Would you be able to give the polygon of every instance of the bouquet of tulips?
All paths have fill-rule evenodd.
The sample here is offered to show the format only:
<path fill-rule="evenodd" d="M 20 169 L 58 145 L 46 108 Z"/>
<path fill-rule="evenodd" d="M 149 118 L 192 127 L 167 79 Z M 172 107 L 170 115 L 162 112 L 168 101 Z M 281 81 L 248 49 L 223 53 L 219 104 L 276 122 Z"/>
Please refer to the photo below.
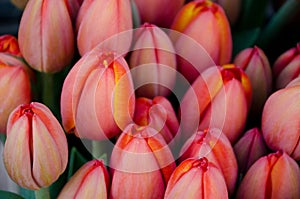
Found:
<path fill-rule="evenodd" d="M 47 199 L 51 198 L 68 199 L 76 198 L 91 199 L 224 199 L 228 198 L 245 199 L 251 198 L 266 199 L 300 199 L 300 42 L 300 0 L 221 0 L 217 1 L 201 0 L 10 0 L 21 12 L 17 33 L 0 35 L 0 153 L 0 198 Z"/>

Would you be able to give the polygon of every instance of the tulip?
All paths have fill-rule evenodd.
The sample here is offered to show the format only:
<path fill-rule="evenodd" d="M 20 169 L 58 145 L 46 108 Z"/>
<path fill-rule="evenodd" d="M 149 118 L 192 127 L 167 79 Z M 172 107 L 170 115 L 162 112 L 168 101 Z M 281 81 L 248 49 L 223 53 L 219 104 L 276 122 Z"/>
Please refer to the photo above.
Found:
<path fill-rule="evenodd" d="M 215 2 L 219 4 L 224 10 L 228 19 L 233 26 L 238 20 L 239 14 L 240 16 L 241 4 L 241 0 L 213 0 L 213 2 Z"/>
<path fill-rule="evenodd" d="M 171 103 L 169 102 L 167 98 L 161 96 L 157 96 L 151 100 L 147 98 L 137 98 L 135 106 L 134 121 L 137 125 L 142 126 L 149 126 L 153 128 L 158 131 L 162 135 L 166 142 L 166 143 L 170 143 L 175 136 L 178 132 L 179 128 L 179 123 Z"/>
<path fill-rule="evenodd" d="M 78 48 L 80 55 L 83 55 L 92 49 L 97 45 L 104 42 L 105 40 L 109 39 L 108 44 L 105 46 L 107 50 L 111 50 L 116 51 L 122 54 L 127 53 L 131 44 L 132 36 L 131 30 L 133 26 L 132 23 L 132 15 L 130 1 L 128 0 L 99 0 L 95 1 L 87 0 L 83 2 L 82 6 L 79 11 L 78 17 L 77 28 L 78 32 L 77 37 L 77 42 Z M 121 32 L 128 31 L 125 33 Z"/>
<path fill-rule="evenodd" d="M 62 122 L 66 132 L 70 132 L 75 131 L 76 135 L 81 138 L 86 138 L 96 140 L 102 140 L 116 136 L 131 122 L 134 112 L 135 102 L 133 85 L 132 80 L 127 63 L 123 57 L 118 56 L 112 52 L 108 52 L 95 50 L 87 54 L 76 63 L 65 79 L 62 90 L 61 101 L 61 108 Z"/>
<path fill-rule="evenodd" d="M 236 158 L 231 144 L 228 139 L 220 130 L 216 129 L 209 129 L 197 132 L 188 139 L 181 149 L 180 154 L 179 163 L 189 158 L 195 158 L 206 157 L 210 163 L 211 162 L 220 170 L 224 177 L 228 191 L 230 195 L 234 193 L 236 183 L 238 175 L 238 166 Z"/>
<path fill-rule="evenodd" d="M 235 57 L 234 64 L 239 67 L 243 69 L 249 78 L 252 86 L 253 99 L 251 109 L 251 116 L 260 117 L 263 106 L 267 98 L 271 94 L 272 88 L 272 73 L 268 59 L 263 51 L 257 47 L 252 48 L 248 48 L 242 51 Z"/>
<path fill-rule="evenodd" d="M 74 37 L 71 19 L 65 2 L 60 0 L 48 0 L 32 1 L 34 0 L 28 2 L 22 16 L 19 28 L 18 36 L 20 49 L 25 59 L 32 68 L 41 72 L 53 73 L 60 71 L 69 64 L 73 58 L 74 50 Z"/>
<path fill-rule="evenodd" d="M 251 102 L 251 84 L 249 79 L 242 69 L 234 66 L 235 65 L 225 65 L 222 67 L 211 67 L 204 71 L 195 81 L 185 94 L 180 104 L 181 133 L 184 139 L 188 138 L 199 129 L 200 130 L 204 130 L 208 128 L 218 128 L 225 134 L 232 144 L 239 138 L 243 131 L 247 117 L 248 112 Z"/>
<path fill-rule="evenodd" d="M 135 87 L 143 87 L 138 88 L 136 92 L 138 96 L 148 97 L 151 98 L 157 96 L 167 96 L 170 92 L 174 86 L 176 79 L 176 60 L 175 51 L 173 45 L 171 41 L 165 32 L 156 26 L 151 24 L 146 23 L 138 29 L 137 28 L 135 42 L 133 51 L 130 57 L 129 64 L 134 81 Z"/>
<path fill-rule="evenodd" d="M 4 35 L 0 36 L 0 52 L 2 53 L 6 53 L 14 56 L 21 57 L 22 55 L 19 48 L 18 41 L 14 36 L 10 35 Z"/>
<path fill-rule="evenodd" d="M 111 199 L 117 198 L 130 199 L 140 198 L 147 199 L 158 199 L 163 198 L 166 185 L 170 177 L 176 166 L 173 156 L 163 137 L 157 131 L 150 127 L 143 127 L 132 124 L 129 124 L 120 136 L 117 141 L 112 152 L 110 166 L 112 169 L 112 180 L 110 194 Z"/>
<path fill-rule="evenodd" d="M 300 76 L 298 76 L 298 77 L 291 81 L 286 87 L 287 88 L 296 86 L 300 86 Z"/>
<path fill-rule="evenodd" d="M 171 177 L 168 183 L 164 199 L 179 199 L 183 198 L 196 199 L 201 199 L 228 198 L 228 194 L 224 178 L 220 170 L 212 163 L 208 161 L 206 157 L 201 157 L 203 158 L 197 159 L 191 158 L 184 161 L 176 168 Z"/>
<path fill-rule="evenodd" d="M 163 1 L 157 0 L 134 0 L 139 12 L 142 23 L 147 22 L 155 24 L 160 27 L 169 28 L 173 21 L 177 13 L 183 5 L 184 4 L 184 0 L 167 0 Z"/>
<path fill-rule="evenodd" d="M 268 147 L 273 150 L 281 150 L 285 152 L 296 160 L 300 160 L 300 146 L 299 141 L 300 137 L 299 120 L 300 109 L 299 105 L 300 95 L 300 86 L 296 86 L 288 88 L 279 90 L 271 95 L 266 102 L 263 110 L 262 117 L 262 131 L 264 139 Z"/>
<path fill-rule="evenodd" d="M 65 199 L 86 198 L 99 198 L 103 199 L 108 198 L 108 194 L 110 179 L 108 172 L 106 168 L 101 160 L 93 160 L 86 163 L 78 170 L 76 172 L 71 178 L 65 185 L 59 195 L 57 199 Z"/>
<path fill-rule="evenodd" d="M 214 65 L 222 65 L 230 62 L 232 51 L 232 42 L 230 26 L 226 16 L 222 8 L 217 4 L 207 0 L 200 0 L 196 1 L 193 1 L 185 5 L 178 13 L 172 24 L 171 29 L 184 34 L 179 34 L 171 31 L 170 36 L 174 44 L 176 52 L 180 55 L 178 62 L 178 69 L 187 79 L 191 84 L 199 75 L 199 74 L 207 68 Z M 190 58 L 193 59 L 197 59 L 192 63 L 188 63 Z M 188 37 L 194 40 L 189 41 Z M 183 60 L 188 58 L 188 61 Z"/>
<path fill-rule="evenodd" d="M 0 120 L 0 133 L 5 133 L 6 129 L 7 121 L 10 113 L 19 105 L 25 103 L 29 103 L 31 98 L 31 94 L 30 81 L 29 77 L 25 70 L 25 64 L 18 59 L 8 55 L 0 53 L 0 93 L 1 91 L 0 98 L 0 111 L 1 115 Z"/>
<path fill-rule="evenodd" d="M 3 156 L 6 169 L 11 179 L 19 185 L 25 188 L 35 190 L 39 189 L 43 187 L 47 187 L 57 180 L 66 168 L 68 159 L 68 146 L 65 134 L 62 128 L 57 120 L 48 108 L 44 105 L 36 102 L 31 103 L 18 106 L 9 116 L 7 127 L 7 138 L 5 143 Z"/>
<path fill-rule="evenodd" d="M 234 145 L 234 149 L 238 163 L 240 172 L 242 173 L 246 173 L 246 172 L 250 167 L 253 163 L 261 157 L 267 154 L 268 150 L 263 138 L 261 131 L 257 128 L 253 128 L 249 130 L 238 140 L 238 142 Z"/>
<path fill-rule="evenodd" d="M 288 50 L 278 57 L 273 66 L 273 72 L 275 80 L 275 85 L 276 89 L 280 89 L 285 87 L 287 84 L 300 75 L 300 43 L 298 43 L 297 46 Z"/>
<path fill-rule="evenodd" d="M 238 189 L 237 193 L 236 198 L 250 199 L 254 198 L 261 199 L 293 198 L 293 199 L 300 198 L 300 172 L 299 167 L 296 162 L 285 153 L 280 152 L 276 152 L 263 157 L 256 161 L 250 168 L 243 179 Z"/>
<path fill-rule="evenodd" d="M 75 24 L 76 23 L 76 19 L 80 8 L 83 2 L 83 0 L 64 0 L 66 4 L 68 10 L 73 23 Z"/>
<path fill-rule="evenodd" d="M 16 6 L 18 8 L 22 10 L 24 9 L 29 0 L 10 0 L 10 2 Z"/>

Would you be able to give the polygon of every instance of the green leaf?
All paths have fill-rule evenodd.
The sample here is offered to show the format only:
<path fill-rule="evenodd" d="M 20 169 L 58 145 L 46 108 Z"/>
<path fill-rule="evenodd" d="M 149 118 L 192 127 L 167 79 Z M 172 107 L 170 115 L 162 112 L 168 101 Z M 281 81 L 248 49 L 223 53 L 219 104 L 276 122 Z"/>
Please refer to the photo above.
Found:
<path fill-rule="evenodd" d="M 0 190 L 0 198 L 7 199 L 25 199 L 23 197 L 14 193 Z"/>
<path fill-rule="evenodd" d="M 268 0 L 242 0 L 242 6 L 240 14 L 240 20 L 238 21 L 239 25 L 239 29 L 243 29 L 243 30 L 247 29 L 251 29 L 257 27 L 262 26 L 265 20 L 266 16 L 266 11 L 268 3 Z"/>
<path fill-rule="evenodd" d="M 6 134 L 5 134 L 1 132 L 0 133 L 0 140 L 3 144 L 4 146 L 6 139 Z"/>
<path fill-rule="evenodd" d="M 256 41 L 258 37 L 260 32 L 260 28 L 255 28 L 253 29 L 247 30 L 234 33 L 233 36 L 233 56 L 234 56 L 240 52 L 242 50 L 246 48 L 252 47 L 254 46 Z"/>
<path fill-rule="evenodd" d="M 82 156 L 74 146 L 71 150 L 70 155 L 69 167 L 68 174 L 68 179 L 70 179 L 79 168 L 88 161 L 85 157 Z"/>

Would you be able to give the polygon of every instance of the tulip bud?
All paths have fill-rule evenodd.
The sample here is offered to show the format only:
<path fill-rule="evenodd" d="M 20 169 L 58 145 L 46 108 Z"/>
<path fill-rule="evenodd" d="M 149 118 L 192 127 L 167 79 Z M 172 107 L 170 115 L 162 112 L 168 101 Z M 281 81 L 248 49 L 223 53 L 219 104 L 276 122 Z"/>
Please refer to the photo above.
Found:
<path fill-rule="evenodd" d="M 0 52 L 2 53 L 6 53 L 15 56 L 20 57 L 22 56 L 20 51 L 18 42 L 16 38 L 14 36 L 10 35 L 3 35 L 1 36 L 0 37 Z"/>
<path fill-rule="evenodd" d="M 204 130 L 208 128 L 219 128 L 233 144 L 240 136 L 243 131 L 245 125 L 250 104 L 251 104 L 251 82 L 241 68 L 238 68 L 233 65 L 225 65 L 222 67 L 211 67 L 204 71 L 195 81 L 185 94 L 180 105 L 181 125 L 183 138 L 188 138 L 196 131 L 198 126 L 199 130 Z"/>
<path fill-rule="evenodd" d="M 132 80 L 127 63 L 124 58 L 110 52 L 99 51 L 95 50 L 87 54 L 77 62 L 67 76 L 63 85 L 61 99 L 61 108 L 62 122 L 64 127 L 67 132 L 71 132 L 75 130 L 76 135 L 81 138 L 86 138 L 96 140 L 101 140 L 114 137 L 120 133 L 120 129 L 124 129 L 132 120 L 135 104 L 134 92 Z"/>
<path fill-rule="evenodd" d="M 20 49 L 25 59 L 32 68 L 41 72 L 51 72 L 51 73 L 60 71 L 69 64 L 73 58 L 74 50 L 74 37 L 71 19 L 65 2 L 60 0 L 46 0 L 34 1 L 29 1 L 23 13 L 20 24 L 18 35 Z"/>
<path fill-rule="evenodd" d="M 80 8 L 83 2 L 83 0 L 64 0 L 66 4 L 68 10 L 72 21 L 75 25 L 76 22 L 76 19 Z"/>
<path fill-rule="evenodd" d="M 238 142 L 234 145 L 234 149 L 238 163 L 240 172 L 242 173 L 246 173 L 246 172 L 250 167 L 253 163 L 261 157 L 267 154 L 268 150 L 261 133 L 259 129 L 257 128 L 253 128 L 249 130 L 238 140 Z"/>
<path fill-rule="evenodd" d="M 63 188 L 58 197 L 58 199 L 87 198 L 101 198 L 103 199 L 108 198 L 108 193 L 110 182 L 110 178 L 107 170 L 105 166 L 102 161 L 98 160 L 92 160 L 83 165 L 71 178 Z"/>
<path fill-rule="evenodd" d="M 128 52 L 129 48 L 131 44 L 132 36 L 131 30 L 133 26 L 132 23 L 132 15 L 130 1 L 128 0 L 99 0 L 95 1 L 87 0 L 83 2 L 83 3 L 79 11 L 79 16 L 76 23 L 78 32 L 77 38 L 77 42 L 78 48 L 80 55 L 83 55 L 94 48 L 97 45 L 112 37 L 108 43 L 106 47 L 107 50 L 112 50 L 121 53 Z M 129 32 L 121 36 L 116 34 L 120 33 L 125 31 Z"/>
<path fill-rule="evenodd" d="M 199 75 L 199 74 L 207 68 L 214 65 L 222 65 L 230 62 L 232 51 L 232 41 L 230 27 L 229 23 L 223 9 L 219 5 L 207 0 L 201 0 L 197 1 L 193 1 L 185 5 L 178 13 L 172 24 L 171 29 L 184 34 L 185 35 L 178 34 L 171 32 L 170 36 L 174 44 L 176 52 L 184 58 L 191 56 L 196 58 L 197 65 L 191 64 L 180 58 L 178 60 L 178 69 L 188 80 L 191 84 Z M 200 50 L 195 49 L 195 44 L 193 45 L 189 42 L 187 42 L 186 36 L 192 38 L 194 43 L 196 43 L 204 48 L 205 53 Z M 211 57 L 214 62 L 216 64 L 212 64 Z"/>
<path fill-rule="evenodd" d="M 215 2 L 219 4 L 224 10 L 228 19 L 232 25 L 234 25 L 238 19 L 240 13 L 241 7 L 241 0 L 213 0 L 213 2 Z"/>
<path fill-rule="evenodd" d="M 130 199 L 135 198 L 152 199 L 158 199 L 163 198 L 166 186 L 170 177 L 176 166 L 173 156 L 168 146 L 161 135 L 155 130 L 150 127 L 141 127 L 129 124 L 120 136 L 117 141 L 112 152 L 110 166 L 112 169 L 112 181 L 110 195 L 111 199 L 117 198 Z"/>
<path fill-rule="evenodd" d="M 234 63 L 237 67 L 241 67 L 245 72 L 249 78 L 252 86 L 253 100 L 252 99 L 251 113 L 257 117 L 258 114 L 260 116 L 265 102 L 272 90 L 272 74 L 270 66 L 268 59 L 263 51 L 257 47 L 252 48 L 248 48 L 240 52 L 235 58 Z"/>
<path fill-rule="evenodd" d="M 199 131 L 190 137 L 187 141 L 183 146 L 180 152 L 179 163 L 189 158 L 194 158 L 207 157 L 208 161 L 213 163 L 222 173 L 224 177 L 227 187 L 229 193 L 233 194 L 235 189 L 235 185 L 237 180 L 238 174 L 238 166 L 236 158 L 231 144 L 228 139 L 220 130 L 216 129 L 208 129 L 210 130 Z"/>
<path fill-rule="evenodd" d="M 7 136 L 3 156 L 6 169 L 10 177 L 19 185 L 25 188 L 36 190 L 43 187 L 47 187 L 57 180 L 66 168 L 68 159 L 68 146 L 64 131 L 57 120 L 48 108 L 44 105 L 33 101 L 32 103 L 18 106 L 10 115 L 7 127 Z"/>
<path fill-rule="evenodd" d="M 262 117 L 262 133 L 268 147 L 273 150 L 281 150 L 285 152 L 296 160 L 300 160 L 300 143 L 299 145 L 300 133 L 299 124 L 300 120 L 299 116 L 300 112 L 299 99 L 300 101 L 300 86 L 295 86 L 288 88 L 279 90 L 271 95 L 266 102 L 263 110 Z"/>
<path fill-rule="evenodd" d="M 1 115 L 0 120 L 0 133 L 5 133 L 6 129 L 7 121 L 10 113 L 19 105 L 25 103 L 29 103 L 31 98 L 31 94 L 30 81 L 29 77 L 24 68 L 26 68 L 25 64 L 18 59 L 8 55 L 0 53 L 0 94 L 0 111 Z"/>
<path fill-rule="evenodd" d="M 184 4 L 184 0 L 163 0 L 165 1 L 157 0 L 134 0 L 139 12 L 141 19 L 142 23 L 147 22 L 155 24 L 158 26 L 162 27 L 169 28 L 173 21 L 177 13 L 183 5 Z"/>
<path fill-rule="evenodd" d="M 288 83 L 300 75 L 300 43 L 298 43 L 296 47 L 293 48 L 288 50 L 278 57 L 274 64 L 273 68 L 273 72 L 275 80 L 275 85 L 276 89 L 280 89 L 285 87 Z"/>
<path fill-rule="evenodd" d="M 138 87 L 143 86 L 140 88 L 138 88 L 136 92 L 138 96 L 148 97 L 151 98 L 157 96 L 167 96 L 170 92 L 174 86 L 176 79 L 176 60 L 175 51 L 172 43 L 166 33 L 156 26 L 146 23 L 136 31 L 136 41 L 134 45 L 134 49 L 130 57 L 129 65 L 132 70 L 131 71 L 133 78 L 134 84 Z"/>
<path fill-rule="evenodd" d="M 278 198 L 300 198 L 300 172 L 299 167 L 296 162 L 285 153 L 280 152 L 276 152 L 263 157 L 256 161 L 250 168 L 243 179 L 238 189 L 236 197 L 237 198 L 249 199 L 258 198 L 258 199 L 263 198 L 273 199 Z"/>
<path fill-rule="evenodd" d="M 153 100 L 146 98 L 137 98 L 136 101 L 134 117 L 134 121 L 137 125 L 142 126 L 149 126 L 154 129 L 158 131 L 162 135 L 166 142 L 166 143 L 170 143 L 177 133 L 179 128 L 179 123 L 175 113 L 171 104 L 166 98 L 161 96 L 156 96 Z"/>
<path fill-rule="evenodd" d="M 168 183 L 164 199 L 179 199 L 183 198 L 196 199 L 201 199 L 228 198 L 228 194 L 224 178 L 220 170 L 212 163 L 208 161 L 206 157 L 198 159 L 191 158 L 184 161 L 176 168 L 171 177 Z"/>

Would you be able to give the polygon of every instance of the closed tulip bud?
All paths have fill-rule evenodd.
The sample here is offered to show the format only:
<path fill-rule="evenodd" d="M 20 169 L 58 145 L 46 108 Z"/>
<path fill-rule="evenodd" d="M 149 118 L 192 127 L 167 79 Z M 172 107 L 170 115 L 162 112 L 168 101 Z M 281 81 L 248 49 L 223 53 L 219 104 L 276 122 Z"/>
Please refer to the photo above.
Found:
<path fill-rule="evenodd" d="M 240 52 L 235 58 L 234 63 L 237 67 L 241 67 L 245 72 L 249 78 L 252 86 L 252 94 L 253 92 L 251 111 L 252 115 L 251 116 L 255 115 L 257 118 L 257 114 L 260 117 L 263 106 L 267 98 L 270 94 L 272 90 L 272 73 L 270 65 L 268 59 L 263 51 L 257 47 L 252 48 L 248 48 Z"/>
<path fill-rule="evenodd" d="M 268 147 L 273 150 L 281 150 L 285 152 L 296 160 L 300 160 L 300 143 L 299 145 L 300 133 L 299 124 L 300 120 L 299 116 L 300 112 L 299 102 L 300 98 L 300 86 L 296 86 L 288 88 L 279 90 L 271 95 L 266 102 L 263 110 L 262 117 L 262 131 L 264 139 Z"/>
<path fill-rule="evenodd" d="M 169 28 L 173 21 L 177 13 L 183 5 L 184 4 L 184 0 L 167 0 L 163 1 L 157 0 L 134 0 L 138 9 L 142 23 L 147 22 L 155 24 L 158 26 L 162 27 Z"/>
<path fill-rule="evenodd" d="M 170 102 L 166 98 L 161 96 L 157 96 L 151 100 L 147 98 L 137 98 L 136 101 L 134 117 L 134 121 L 137 125 L 142 126 L 149 126 L 153 128 L 158 131 L 163 137 L 167 144 L 171 142 L 178 132 L 179 127 L 179 123 L 173 108 Z"/>
<path fill-rule="evenodd" d="M 7 127 L 7 136 L 3 156 L 6 169 L 10 177 L 19 185 L 25 188 L 35 190 L 39 189 L 43 187 L 47 187 L 57 180 L 66 168 L 68 159 L 68 146 L 65 134 L 62 128 L 57 120 L 48 108 L 44 105 L 33 101 L 32 103 L 18 106 L 10 115 Z"/>
<path fill-rule="evenodd" d="M 103 199 L 108 198 L 108 193 L 110 182 L 110 178 L 107 170 L 105 166 L 101 160 L 93 160 L 86 163 L 80 168 L 76 172 L 67 183 L 63 188 L 58 197 L 58 199 L 65 199 L 86 198 L 99 198 Z"/>
<path fill-rule="evenodd" d="M 131 28 L 133 27 L 132 22 L 132 15 L 130 1 L 128 0 L 99 0 L 95 1 L 87 0 L 83 2 L 83 3 L 79 11 L 78 18 L 76 23 L 78 32 L 77 37 L 77 42 L 78 48 L 80 55 L 83 55 L 94 48 L 94 47 L 108 39 L 109 39 L 108 44 L 105 46 L 107 50 L 112 50 L 118 52 L 122 54 L 128 51 L 130 47 L 132 38 Z M 116 35 L 119 33 L 123 32 L 127 30 L 127 33 Z"/>
<path fill-rule="evenodd" d="M 179 199 L 183 198 L 196 199 L 203 199 L 228 198 L 228 194 L 225 181 L 221 171 L 212 163 L 208 161 L 207 157 L 203 157 L 199 159 L 193 158 L 187 159 L 180 164 L 175 170 L 172 175 L 168 183 L 164 199 Z"/>
<path fill-rule="evenodd" d="M 138 88 L 136 92 L 138 96 L 148 97 L 151 98 L 157 96 L 167 96 L 170 92 L 174 86 L 176 79 L 176 60 L 175 51 L 172 43 L 167 34 L 162 30 L 156 26 L 146 23 L 138 29 L 137 28 L 134 49 L 130 57 L 129 65 L 132 70 L 131 71 L 133 78 L 134 84 L 138 87 L 143 86 L 140 88 Z"/>
<path fill-rule="evenodd" d="M 211 129 L 203 131 L 199 131 L 190 137 L 187 141 L 183 146 L 180 152 L 179 163 L 189 158 L 194 158 L 207 157 L 208 161 L 213 163 L 222 173 L 224 177 L 227 187 L 229 193 L 232 194 L 234 193 L 236 183 L 238 175 L 238 166 L 236 158 L 231 144 L 228 139 L 220 130 L 216 129 Z"/>
<path fill-rule="evenodd" d="M 0 54 L 0 111 L 1 115 L 0 120 L 0 133 L 6 133 L 6 128 L 7 122 L 9 115 L 15 108 L 21 104 L 25 103 L 29 103 L 31 98 L 31 92 L 29 75 L 26 73 L 25 69 L 26 67 L 24 63 L 18 59 L 8 55 L 1 53 Z"/>
<path fill-rule="evenodd" d="M 275 88 L 278 89 L 284 88 L 289 82 L 296 78 L 300 75 L 300 43 L 298 43 L 297 46 L 288 50 L 278 57 L 273 66 L 273 73 L 275 80 Z"/>
<path fill-rule="evenodd" d="M 239 69 L 233 65 L 225 65 L 222 67 L 211 67 L 204 71 L 195 81 L 185 94 L 180 105 L 181 129 L 183 138 L 188 138 L 196 131 L 198 126 L 199 130 L 204 130 L 208 128 L 219 128 L 233 144 L 240 136 L 243 131 L 247 117 L 248 112 L 251 102 L 251 97 L 252 93 L 250 80 L 240 67 Z"/>
<path fill-rule="evenodd" d="M 61 101 L 61 108 L 62 122 L 64 127 L 67 132 L 71 132 L 75 130 L 76 135 L 81 138 L 85 138 L 97 140 L 102 140 L 116 136 L 131 122 L 134 113 L 135 101 L 133 85 L 128 66 L 124 58 L 111 52 L 98 51 L 96 50 L 87 54 L 76 63 L 65 79 L 62 90 Z"/>
<path fill-rule="evenodd" d="M 228 19 L 233 26 L 238 20 L 239 14 L 240 16 L 241 4 L 241 0 L 213 0 L 213 2 L 215 2 L 222 6 L 222 7 L 224 10 Z"/>
<path fill-rule="evenodd" d="M 250 168 L 243 179 L 238 189 L 237 193 L 236 198 L 250 199 L 254 198 L 259 199 L 264 199 L 266 198 L 271 199 L 288 198 L 295 199 L 300 198 L 300 171 L 296 161 L 291 158 L 285 153 L 280 152 L 276 152 L 263 157 L 257 160 Z"/>
<path fill-rule="evenodd" d="M 157 131 L 150 127 L 142 127 L 131 124 L 129 124 L 118 139 L 112 152 L 110 166 L 112 169 L 112 181 L 111 185 L 110 198 L 137 199 L 141 198 L 146 199 L 158 199 L 163 198 L 166 186 L 170 177 L 176 166 L 173 156 L 163 137 Z"/>
<path fill-rule="evenodd" d="M 199 75 L 199 74 L 207 68 L 214 65 L 222 65 L 230 62 L 232 51 L 232 40 L 229 22 L 222 8 L 217 4 L 207 0 L 199 0 L 197 1 L 193 1 L 185 5 L 178 13 L 172 24 L 171 29 L 183 33 L 183 35 L 172 32 L 171 31 L 170 36 L 174 44 L 176 52 L 184 58 L 191 57 L 195 57 L 197 65 L 191 64 L 180 58 L 178 60 L 178 69 L 187 79 L 191 84 Z M 187 36 L 193 39 L 194 45 L 187 41 Z M 200 48 L 195 49 L 196 44 L 204 48 L 203 50 Z M 211 58 L 216 63 L 212 64 Z"/>
<path fill-rule="evenodd" d="M 14 36 L 10 35 L 3 35 L 1 36 L 0 37 L 0 52 L 2 53 L 6 53 L 14 56 L 21 57 L 22 57 L 22 55 L 20 51 L 18 41 Z"/>
<path fill-rule="evenodd" d="M 238 142 L 234 145 L 234 149 L 238 163 L 240 172 L 242 173 L 246 173 L 246 172 L 250 167 L 253 163 L 261 157 L 267 154 L 268 150 L 266 145 L 263 139 L 261 132 L 258 128 L 253 128 L 249 130 L 238 140 Z"/>
<path fill-rule="evenodd" d="M 66 67 L 70 63 L 73 58 L 74 50 L 74 37 L 72 23 L 67 7 L 64 1 L 58 0 L 45 0 L 35 1 L 33 0 L 28 2 L 21 19 L 18 35 L 20 49 L 24 58 L 32 68 L 41 72 L 49 72 L 51 73 L 60 71 Z"/>

